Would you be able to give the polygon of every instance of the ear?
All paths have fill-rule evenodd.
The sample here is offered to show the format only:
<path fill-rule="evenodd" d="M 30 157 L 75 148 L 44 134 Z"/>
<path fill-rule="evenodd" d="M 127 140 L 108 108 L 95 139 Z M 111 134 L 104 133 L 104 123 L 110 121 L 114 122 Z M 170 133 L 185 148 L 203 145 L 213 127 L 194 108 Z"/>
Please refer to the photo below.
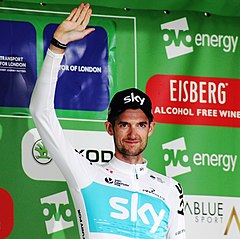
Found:
<path fill-rule="evenodd" d="M 105 124 L 106 130 L 108 133 L 108 134 L 112 136 L 114 133 L 112 124 L 108 121 L 106 121 Z"/>
<path fill-rule="evenodd" d="M 150 125 L 149 129 L 148 136 L 151 136 L 154 130 L 155 124 L 155 122 L 151 122 Z"/>

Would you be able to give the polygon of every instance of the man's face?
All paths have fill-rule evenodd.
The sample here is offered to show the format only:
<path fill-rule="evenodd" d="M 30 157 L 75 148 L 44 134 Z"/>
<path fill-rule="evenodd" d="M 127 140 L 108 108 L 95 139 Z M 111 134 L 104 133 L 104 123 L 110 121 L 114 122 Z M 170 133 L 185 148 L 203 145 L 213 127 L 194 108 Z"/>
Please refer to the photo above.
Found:
<path fill-rule="evenodd" d="M 114 127 L 108 122 L 107 130 L 110 135 L 113 135 L 115 144 L 115 153 L 116 157 L 120 159 L 125 158 L 131 159 L 132 158 L 142 158 L 142 153 L 146 146 L 147 145 L 148 137 L 153 133 L 154 124 L 152 121 L 149 125 L 149 121 L 147 117 L 141 109 L 128 109 L 121 113 L 115 123 Z"/>

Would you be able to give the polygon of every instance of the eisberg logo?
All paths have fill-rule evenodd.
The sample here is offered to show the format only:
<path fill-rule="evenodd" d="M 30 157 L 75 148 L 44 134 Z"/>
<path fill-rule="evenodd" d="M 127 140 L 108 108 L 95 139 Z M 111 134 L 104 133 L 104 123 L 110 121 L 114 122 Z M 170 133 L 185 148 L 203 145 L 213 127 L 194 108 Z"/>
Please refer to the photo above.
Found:
<path fill-rule="evenodd" d="M 166 42 L 167 46 L 165 47 L 168 59 L 177 57 L 193 52 L 193 46 L 198 47 L 209 47 L 222 49 L 224 52 L 228 53 L 230 52 L 235 53 L 237 48 L 238 40 L 238 36 L 226 35 L 216 34 L 198 33 L 193 36 L 188 34 L 189 28 L 186 16 L 185 18 L 178 19 L 167 23 L 161 24 L 161 29 L 163 32 L 163 40 Z"/>
<path fill-rule="evenodd" d="M 186 146 L 185 141 L 183 137 L 180 138 L 172 141 L 171 141 L 162 145 L 162 150 L 166 150 L 164 156 L 164 160 L 166 163 L 166 175 L 173 177 L 182 174 L 187 173 L 191 171 L 191 167 L 189 165 L 189 157 L 185 154 Z M 173 155 L 170 155 L 170 152 L 173 152 Z"/>
<path fill-rule="evenodd" d="M 130 219 L 132 222 L 136 222 L 139 216 L 143 223 L 147 225 L 150 225 L 150 220 L 147 218 L 151 215 L 152 218 L 154 223 L 151 227 L 150 232 L 154 234 L 157 230 L 164 217 L 165 212 L 166 211 L 162 209 L 157 213 L 152 205 L 153 204 L 147 203 L 144 204 L 140 207 L 138 207 L 139 201 L 138 197 L 138 193 L 133 193 L 131 198 L 130 205 L 131 203 L 130 211 L 127 207 L 123 206 L 126 205 L 130 202 L 127 198 L 115 197 L 109 198 L 109 202 L 112 208 L 116 210 L 115 212 L 111 212 L 110 216 L 117 219 L 122 220 Z"/>
<path fill-rule="evenodd" d="M 166 175 L 172 177 L 186 173 L 191 171 L 190 163 L 192 162 L 194 166 L 217 167 L 221 168 L 225 172 L 235 172 L 238 156 L 238 155 L 225 154 L 221 153 L 211 153 L 211 154 L 204 152 L 195 152 L 191 157 L 191 161 L 189 155 L 185 154 L 187 149 L 184 137 L 182 137 L 161 145 L 164 152 L 163 158 L 165 163 Z"/>
<path fill-rule="evenodd" d="M 190 35 L 187 35 L 179 40 L 179 35 L 188 30 L 190 30 L 189 29 L 186 17 L 174 21 L 162 24 L 161 27 L 162 30 L 166 30 L 163 32 L 167 32 L 163 35 L 163 40 L 168 44 L 170 45 L 166 46 L 166 51 L 168 59 L 174 58 L 183 55 L 193 52 L 193 47 L 191 46 L 187 46 L 191 41 L 192 39 Z M 172 31 L 174 31 L 174 35 L 173 36 Z"/>
<path fill-rule="evenodd" d="M 69 204 L 68 196 L 66 191 L 64 191 L 59 193 L 48 196 L 40 199 L 42 205 L 44 218 L 45 218 L 45 223 L 48 235 L 68 228 L 73 227 L 72 213 Z"/>
<path fill-rule="evenodd" d="M 142 98 L 138 95 L 134 95 L 133 91 L 129 96 L 124 97 L 124 104 L 130 103 L 131 102 L 135 102 L 135 101 L 139 103 L 141 104 L 139 105 L 143 105 L 145 100 L 145 98 Z"/>

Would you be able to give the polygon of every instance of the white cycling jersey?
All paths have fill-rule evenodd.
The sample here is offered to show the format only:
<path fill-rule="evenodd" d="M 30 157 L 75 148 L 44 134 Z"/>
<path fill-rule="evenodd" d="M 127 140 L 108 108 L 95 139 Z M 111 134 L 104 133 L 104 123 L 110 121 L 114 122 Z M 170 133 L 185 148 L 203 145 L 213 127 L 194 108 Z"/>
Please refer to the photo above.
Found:
<path fill-rule="evenodd" d="M 48 50 L 45 60 L 34 90 L 30 105 L 30 109 L 36 126 L 45 146 L 48 150 L 63 174 L 68 184 L 75 206 L 79 230 L 82 239 L 185 239 L 185 233 L 183 193 L 182 189 L 179 183 L 172 179 L 157 173 L 147 168 L 147 161 L 143 164 L 134 165 L 125 163 L 119 160 L 115 157 L 108 163 L 101 165 L 91 163 L 75 150 L 66 138 L 55 113 L 54 106 L 54 98 L 59 66 L 62 60 L 63 54 L 55 54 Z"/>

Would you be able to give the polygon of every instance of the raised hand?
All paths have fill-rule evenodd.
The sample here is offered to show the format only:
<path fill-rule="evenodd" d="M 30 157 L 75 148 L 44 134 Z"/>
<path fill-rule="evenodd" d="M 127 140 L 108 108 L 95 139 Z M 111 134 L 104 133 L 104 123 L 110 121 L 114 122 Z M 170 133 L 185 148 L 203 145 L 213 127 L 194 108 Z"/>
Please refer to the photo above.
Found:
<path fill-rule="evenodd" d="M 96 29 L 92 28 L 86 28 L 90 20 L 90 19 L 92 12 L 92 8 L 91 10 L 89 3 L 85 4 L 81 3 L 78 8 L 74 8 L 69 15 L 58 27 L 54 33 L 53 37 L 60 42 L 65 45 L 66 45 L 70 42 L 81 39 Z M 57 48 L 51 45 L 49 49 L 60 52 L 61 52 L 65 51 L 61 49 L 55 49 Z"/>

